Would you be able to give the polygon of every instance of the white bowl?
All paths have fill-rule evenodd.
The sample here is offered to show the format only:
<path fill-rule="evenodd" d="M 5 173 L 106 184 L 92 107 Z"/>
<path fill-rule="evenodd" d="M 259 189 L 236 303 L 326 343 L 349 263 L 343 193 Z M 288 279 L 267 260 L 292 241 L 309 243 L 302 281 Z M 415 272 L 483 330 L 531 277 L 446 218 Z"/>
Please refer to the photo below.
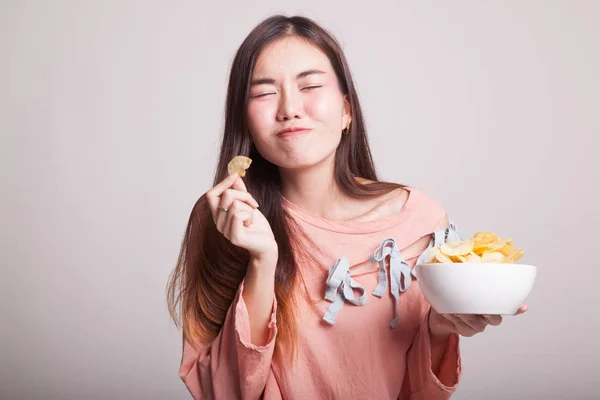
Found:
<path fill-rule="evenodd" d="M 527 298 L 535 282 L 537 269 L 535 266 L 520 264 L 465 263 L 445 264 L 420 264 L 415 267 L 418 282 L 426 300 L 430 303 L 434 310 L 441 314 L 483 314 L 514 315 Z"/>

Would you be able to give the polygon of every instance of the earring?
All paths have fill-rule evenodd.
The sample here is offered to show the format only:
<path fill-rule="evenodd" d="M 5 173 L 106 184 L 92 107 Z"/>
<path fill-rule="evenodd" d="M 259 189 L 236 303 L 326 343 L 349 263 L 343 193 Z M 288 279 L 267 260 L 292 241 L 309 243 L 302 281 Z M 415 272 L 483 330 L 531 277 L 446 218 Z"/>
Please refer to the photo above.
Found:
<path fill-rule="evenodd" d="M 345 129 L 342 131 L 343 135 L 347 135 L 349 132 L 351 122 L 349 121 Z"/>

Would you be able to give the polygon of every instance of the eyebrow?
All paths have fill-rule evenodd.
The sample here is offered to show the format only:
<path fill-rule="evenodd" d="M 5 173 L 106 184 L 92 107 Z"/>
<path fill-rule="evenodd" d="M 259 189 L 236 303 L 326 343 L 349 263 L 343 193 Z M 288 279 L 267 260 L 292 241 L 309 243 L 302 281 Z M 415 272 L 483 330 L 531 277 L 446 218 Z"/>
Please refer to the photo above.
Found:
<path fill-rule="evenodd" d="M 314 74 L 325 74 L 325 72 L 317 69 L 311 69 L 299 73 L 296 77 L 297 80 Z M 275 80 L 271 78 L 257 78 L 257 79 L 251 81 L 251 86 L 254 86 L 264 84 L 274 84 Z"/>

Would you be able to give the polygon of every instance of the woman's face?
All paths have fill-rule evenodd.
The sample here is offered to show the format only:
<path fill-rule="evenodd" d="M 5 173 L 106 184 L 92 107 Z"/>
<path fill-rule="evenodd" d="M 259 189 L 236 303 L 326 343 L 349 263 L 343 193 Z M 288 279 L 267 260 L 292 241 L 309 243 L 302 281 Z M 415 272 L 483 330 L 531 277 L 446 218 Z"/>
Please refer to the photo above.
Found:
<path fill-rule="evenodd" d="M 250 99 L 248 105 L 248 120 L 251 135 L 257 149 L 265 159 L 282 168 L 289 169 L 307 168 L 334 158 L 335 151 L 341 139 L 342 131 L 351 120 L 350 105 L 341 91 L 335 73 L 327 56 L 319 49 L 308 42 L 296 37 L 290 37 L 276 41 L 265 48 L 258 57 L 251 79 Z M 300 129 L 294 131 L 288 129 Z"/>

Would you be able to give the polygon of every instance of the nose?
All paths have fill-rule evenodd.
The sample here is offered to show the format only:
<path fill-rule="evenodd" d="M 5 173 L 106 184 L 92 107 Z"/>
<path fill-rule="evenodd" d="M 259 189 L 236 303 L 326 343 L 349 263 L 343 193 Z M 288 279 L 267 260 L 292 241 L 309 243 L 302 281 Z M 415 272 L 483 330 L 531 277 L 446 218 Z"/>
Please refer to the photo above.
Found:
<path fill-rule="evenodd" d="M 303 102 L 302 97 L 299 91 L 293 90 L 284 90 L 280 98 L 279 107 L 277 117 L 278 121 L 285 121 L 293 119 L 301 118 L 305 115 Z"/>

